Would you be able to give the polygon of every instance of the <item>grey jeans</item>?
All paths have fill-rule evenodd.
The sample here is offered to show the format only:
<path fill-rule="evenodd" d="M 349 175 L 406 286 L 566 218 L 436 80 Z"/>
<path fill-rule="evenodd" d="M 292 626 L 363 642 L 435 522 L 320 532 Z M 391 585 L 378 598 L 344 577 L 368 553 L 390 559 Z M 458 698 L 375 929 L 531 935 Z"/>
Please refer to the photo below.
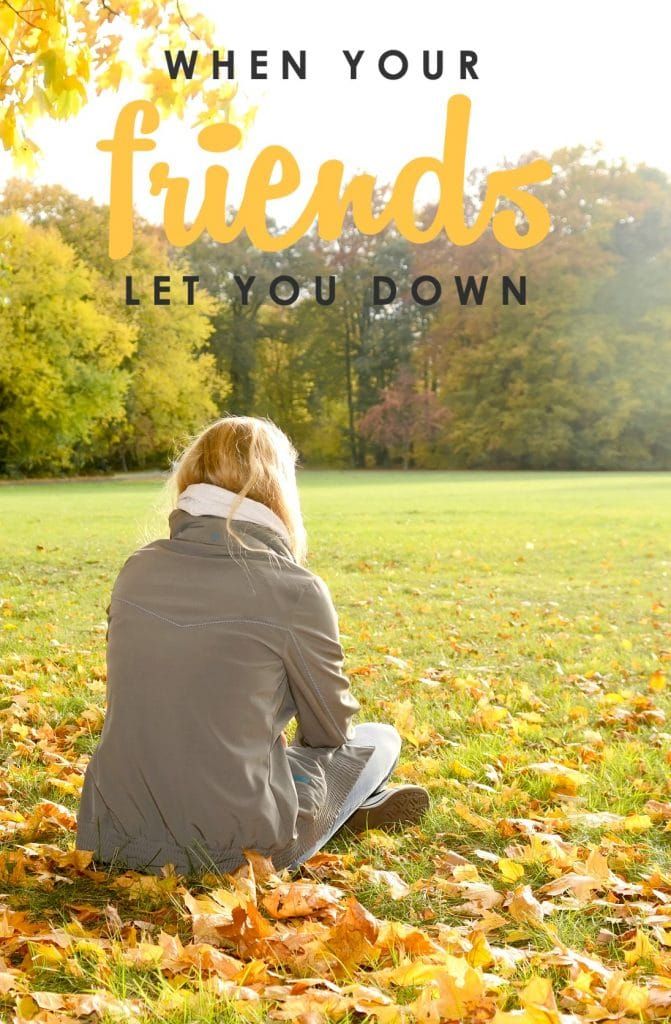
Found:
<path fill-rule="evenodd" d="M 313 847 L 302 855 L 299 862 L 291 866 L 292 869 L 308 859 L 324 846 L 358 808 L 364 806 L 367 800 L 383 787 L 393 771 L 398 761 L 402 742 L 397 730 L 391 725 L 384 723 L 371 722 L 358 724 L 354 727 L 354 737 L 348 741 L 347 746 L 369 746 L 375 749 L 353 787 L 349 792 L 328 832 L 318 838 Z"/>

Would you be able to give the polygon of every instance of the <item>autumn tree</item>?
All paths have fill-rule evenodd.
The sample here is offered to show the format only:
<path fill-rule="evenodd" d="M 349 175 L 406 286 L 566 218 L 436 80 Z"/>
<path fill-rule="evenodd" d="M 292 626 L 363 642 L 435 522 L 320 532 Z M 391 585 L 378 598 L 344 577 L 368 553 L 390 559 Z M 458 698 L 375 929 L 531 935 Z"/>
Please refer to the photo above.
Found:
<path fill-rule="evenodd" d="M 404 470 L 409 468 L 414 448 L 418 443 L 436 441 L 440 428 L 447 418 L 447 412 L 433 391 L 419 388 L 411 370 L 404 367 L 393 385 L 382 390 L 379 402 L 371 407 L 360 420 L 359 429 L 364 436 L 383 448 L 399 454 Z"/>
<path fill-rule="evenodd" d="M 349 463 L 354 466 L 364 466 L 366 439 L 359 429 L 359 421 L 369 408 L 377 402 L 380 391 L 392 383 L 400 366 L 406 362 L 414 342 L 415 311 L 401 296 L 408 291 L 411 246 L 392 228 L 374 236 L 361 235 L 355 227 L 350 214 L 346 217 L 341 237 L 334 242 L 322 242 L 313 232 L 309 239 L 310 255 L 314 272 L 326 277 L 332 275 L 336 280 L 336 300 L 329 306 L 313 305 L 309 327 L 321 353 L 329 353 L 330 372 L 325 382 L 330 382 L 344 401 L 347 419 L 344 425 Z M 388 304 L 374 304 L 373 275 L 393 277 L 400 295 Z M 384 202 L 384 195 L 382 189 L 373 197 L 376 208 Z"/>
<path fill-rule="evenodd" d="M 458 249 L 443 238 L 416 253 L 415 272 L 430 271 L 448 282 L 453 275 L 488 275 L 495 284 L 502 274 L 528 277 L 528 306 L 504 305 L 494 295 L 481 306 L 460 306 L 454 301 L 444 300 L 419 345 L 436 390 L 452 414 L 444 435 L 453 464 L 473 467 L 558 468 L 638 468 L 671 465 L 668 379 L 671 366 L 669 276 L 671 269 L 671 188 L 665 175 L 649 169 L 606 164 L 597 154 L 578 148 L 553 154 L 554 180 L 540 189 L 553 217 L 553 230 L 543 244 L 520 254 L 501 249 L 489 232 L 468 249 Z"/>
<path fill-rule="evenodd" d="M 98 313 L 129 330 L 135 341 L 116 368 L 124 374 L 123 413 L 87 441 L 75 440 L 63 466 L 138 466 L 164 463 L 175 441 L 221 411 L 270 416 L 294 436 L 305 463 L 366 465 L 403 457 L 414 465 L 537 468 L 634 468 L 671 466 L 671 406 L 668 381 L 671 364 L 671 305 L 667 288 L 671 269 L 671 190 L 667 177 L 654 169 L 610 165 L 579 148 L 554 154 L 555 178 L 543 195 L 553 216 L 553 231 L 542 245 L 523 253 L 503 250 L 488 231 L 475 245 L 459 249 L 442 236 L 429 245 L 411 247 L 393 232 L 361 237 L 349 220 L 339 241 L 325 244 L 313 233 L 284 256 L 256 254 L 243 238 L 232 249 L 203 240 L 180 253 L 170 252 L 159 229 L 137 219 L 135 249 L 125 260 L 109 261 L 100 242 L 106 231 L 107 210 L 58 188 L 37 188 L 14 181 L 7 186 L 0 212 L 17 212 L 38 230 L 52 226 L 96 282 L 88 298 Z M 395 407 L 402 435 L 390 439 L 388 410 L 404 366 L 412 370 L 416 393 L 450 413 L 431 427 L 429 441 L 409 436 L 403 401 Z M 124 276 L 132 273 L 137 291 L 146 295 L 155 272 L 177 278 L 191 268 L 204 284 L 193 307 L 176 295 L 172 306 L 126 307 L 122 301 Z M 488 294 L 482 306 L 458 304 L 451 279 L 489 274 L 489 293 L 503 274 L 527 277 L 528 306 L 501 305 L 500 294 Z M 443 282 L 443 297 L 435 307 L 419 307 L 409 300 L 409 282 L 420 273 L 431 273 Z M 278 308 L 268 297 L 269 282 L 281 271 L 291 272 L 304 287 L 296 305 Z M 399 292 L 393 303 L 373 305 L 372 274 L 394 277 Z M 312 283 L 315 273 L 336 278 L 335 302 L 324 306 L 315 301 Z M 257 277 L 245 305 L 232 273 Z"/>
<path fill-rule="evenodd" d="M 216 303 L 211 317 L 212 329 L 209 341 L 209 351 L 214 355 L 218 371 L 228 383 L 225 399 L 226 410 L 232 414 L 245 413 L 256 406 L 255 382 L 263 371 L 260 362 L 264 346 L 280 335 L 286 338 L 286 319 L 270 315 L 269 285 L 280 274 L 295 274 L 300 279 L 306 272 L 304 246 L 300 244 L 280 253 L 264 252 L 253 247 L 245 234 L 225 245 L 217 244 L 205 233 L 188 248 L 189 265 L 198 276 L 200 286 L 206 289 Z M 275 229 L 271 221 L 269 231 Z"/>
<path fill-rule="evenodd" d="M 86 266 L 95 269 L 97 287 L 90 297 L 100 311 L 127 325 L 137 340 L 132 353 L 125 353 L 122 365 L 126 374 L 125 417 L 107 436 L 106 450 L 97 453 L 104 462 L 124 468 L 142 466 L 170 455 L 176 439 L 195 431 L 215 414 L 228 385 L 217 371 L 214 358 L 207 348 L 216 304 L 203 292 L 197 293 L 194 305 L 188 305 L 182 288 L 171 299 L 171 306 L 158 306 L 146 301 L 137 306 L 126 306 L 123 300 L 125 275 L 132 273 L 138 293 L 149 294 L 154 273 L 172 275 L 176 281 L 189 270 L 183 256 L 171 258 L 158 230 L 138 219 L 134 250 L 125 260 L 109 261 L 100 244 L 107 223 L 108 209 L 78 197 L 59 186 L 37 187 L 14 180 L 6 186 L 0 210 L 21 212 L 32 224 L 52 226 Z"/>
<path fill-rule="evenodd" d="M 64 243 L 56 231 L 31 227 L 16 216 L 0 217 L 0 418 L 0 473 L 23 471 L 50 473 L 80 468 L 92 458 L 124 424 L 124 404 L 131 377 L 124 367 L 136 348 L 137 334 L 131 325 L 117 321 L 96 305 L 95 296 L 101 285 L 98 273 L 79 262 L 73 249 Z"/>

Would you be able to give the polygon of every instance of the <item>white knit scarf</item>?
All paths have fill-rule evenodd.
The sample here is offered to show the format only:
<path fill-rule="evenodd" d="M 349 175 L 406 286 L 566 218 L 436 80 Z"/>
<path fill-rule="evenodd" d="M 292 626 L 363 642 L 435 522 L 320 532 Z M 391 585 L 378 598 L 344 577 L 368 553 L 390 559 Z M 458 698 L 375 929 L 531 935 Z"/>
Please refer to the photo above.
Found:
<path fill-rule="evenodd" d="M 239 495 L 233 491 L 214 485 L 203 483 L 189 485 L 179 496 L 176 507 L 194 516 L 212 516 L 228 518 L 233 504 L 239 500 Z M 242 520 L 268 528 L 280 535 L 287 545 L 290 545 L 290 538 L 284 523 L 272 510 L 262 503 L 246 497 L 241 501 L 231 517 L 234 520 Z"/>

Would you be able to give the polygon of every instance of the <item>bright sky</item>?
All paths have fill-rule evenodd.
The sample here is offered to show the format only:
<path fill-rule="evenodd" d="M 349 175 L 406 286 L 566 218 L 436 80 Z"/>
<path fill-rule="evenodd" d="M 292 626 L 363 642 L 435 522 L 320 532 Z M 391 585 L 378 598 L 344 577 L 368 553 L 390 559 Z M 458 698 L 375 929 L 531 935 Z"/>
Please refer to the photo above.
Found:
<path fill-rule="evenodd" d="M 670 94 L 668 44 L 671 16 L 663 0 L 637 0 L 636 5 L 598 0 L 567 0 L 557 5 L 531 0 L 479 0 L 478 4 L 463 0 L 343 0 L 326 6 L 310 0 L 257 0 L 227 5 L 218 0 L 191 0 L 191 6 L 209 15 L 217 26 L 219 48 L 235 50 L 240 88 L 260 109 L 241 151 L 224 158 L 232 176 L 231 201 L 236 201 L 253 156 L 268 143 L 282 143 L 296 155 L 304 178 L 298 198 L 272 210 L 280 222 L 297 211 L 297 203 L 309 193 L 319 164 L 326 158 L 342 158 L 349 172 L 366 171 L 387 182 L 413 156 L 440 154 L 447 98 L 454 92 L 466 92 L 473 100 L 467 165 L 494 168 L 505 158 L 515 159 L 533 149 L 547 156 L 560 145 L 603 143 L 607 156 L 656 165 L 671 174 L 671 146 L 664 112 Z M 86 197 L 107 201 L 109 184 L 109 155 L 97 151 L 95 141 L 111 135 L 121 103 L 140 94 L 131 85 L 122 92 L 96 99 L 72 122 L 38 124 L 32 133 L 45 152 L 37 178 L 40 183 L 60 183 Z M 155 135 L 159 146 L 149 156 L 136 157 L 136 206 L 149 219 L 162 220 L 162 200 L 148 196 L 147 174 L 149 165 L 160 159 L 191 179 L 194 202 L 199 202 L 202 170 L 212 158 L 201 153 L 190 125 L 169 118 Z M 377 56 L 386 49 L 402 49 L 411 61 L 408 75 L 401 81 L 387 82 L 376 73 Z M 307 49 L 308 81 L 280 80 L 281 49 Z M 445 51 L 446 78 L 427 82 L 420 73 L 423 49 Z M 248 79 L 250 49 L 268 49 L 269 81 L 252 83 Z M 458 76 L 459 49 L 477 50 L 479 81 L 461 82 Z M 364 49 L 359 82 L 350 82 L 342 49 Z M 15 173 L 8 154 L 0 154 L 0 181 Z"/>

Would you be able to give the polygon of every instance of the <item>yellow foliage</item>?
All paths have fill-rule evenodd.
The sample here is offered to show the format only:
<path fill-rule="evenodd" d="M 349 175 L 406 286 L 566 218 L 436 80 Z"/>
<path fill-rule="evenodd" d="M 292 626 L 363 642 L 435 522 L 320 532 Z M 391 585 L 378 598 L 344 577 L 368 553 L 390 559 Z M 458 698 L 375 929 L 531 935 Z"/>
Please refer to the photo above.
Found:
<path fill-rule="evenodd" d="M 164 68 L 164 50 L 213 48 L 213 25 L 203 15 L 191 13 L 183 3 L 164 3 L 159 0 L 115 0 L 111 4 L 76 0 L 40 0 L 40 4 L 19 0 L 0 5 L 0 101 L 3 110 L 0 139 L 5 150 L 10 150 L 19 164 L 31 166 L 38 148 L 25 132 L 30 123 L 42 115 L 64 120 L 77 114 L 88 100 L 90 87 L 97 94 L 109 90 L 117 91 L 124 80 L 134 78 L 141 82 L 146 98 L 156 101 L 165 112 L 182 116 L 190 105 L 201 124 L 230 113 L 236 91 L 230 82 L 218 89 L 206 89 L 210 76 L 205 61 L 197 62 L 191 81 L 181 75 L 173 82 Z M 240 124 L 244 131 L 252 111 L 240 111 Z"/>

